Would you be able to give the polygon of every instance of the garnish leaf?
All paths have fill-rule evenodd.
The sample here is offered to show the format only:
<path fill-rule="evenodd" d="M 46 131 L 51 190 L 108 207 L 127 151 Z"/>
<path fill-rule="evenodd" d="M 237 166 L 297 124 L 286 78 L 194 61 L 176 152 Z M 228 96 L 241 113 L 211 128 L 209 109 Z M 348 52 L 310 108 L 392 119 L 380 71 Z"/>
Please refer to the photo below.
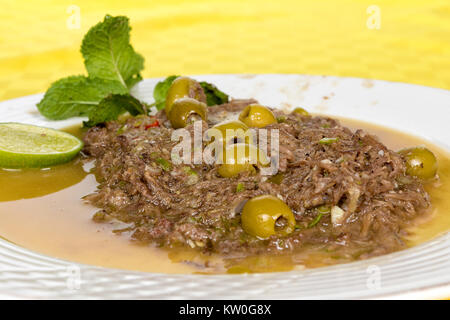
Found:
<path fill-rule="evenodd" d="M 83 123 L 85 127 L 90 127 L 94 126 L 98 124 L 117 119 L 118 116 L 124 112 L 124 110 L 121 105 L 117 103 L 116 99 L 114 95 L 110 95 L 100 101 L 99 105 L 89 113 L 89 121 L 84 121 Z"/>
<path fill-rule="evenodd" d="M 146 108 L 143 103 L 142 103 L 137 99 L 128 94 L 116 94 L 109 97 L 108 96 L 108 100 L 112 103 L 119 105 L 127 111 L 133 116 L 136 116 L 140 114 L 146 114 Z"/>
<path fill-rule="evenodd" d="M 53 83 L 46 93 L 43 99 L 37 105 L 39 112 L 47 118 L 55 120 L 59 120 L 77 116 L 86 116 L 94 109 L 105 96 L 111 93 L 125 93 L 128 91 L 117 81 L 98 79 L 93 80 L 84 76 L 73 76 L 61 79 Z"/>
<path fill-rule="evenodd" d="M 131 88 L 136 84 L 142 80 L 143 80 L 142 76 L 139 74 L 136 75 L 130 78 L 126 81 L 126 83 L 129 89 L 130 88 Z"/>
<path fill-rule="evenodd" d="M 146 114 L 146 108 L 140 101 L 133 97 L 128 94 L 113 94 L 108 96 L 101 100 L 98 106 L 89 113 L 89 121 L 83 123 L 88 127 L 94 126 L 101 123 L 117 119 L 118 116 L 127 110 L 132 116 L 136 116 L 140 114 Z"/>
<path fill-rule="evenodd" d="M 162 110 L 165 106 L 165 102 L 168 92 L 169 89 L 173 81 L 180 76 L 174 75 L 171 76 L 168 76 L 165 80 L 158 82 L 155 87 L 153 92 L 153 96 L 155 101 L 155 105 L 158 110 Z"/>
<path fill-rule="evenodd" d="M 135 52 L 129 42 L 130 36 L 129 18 L 123 16 L 113 17 L 106 15 L 104 20 L 90 29 L 83 39 L 81 50 L 89 76 L 73 76 L 61 79 L 53 83 L 37 106 L 41 114 L 50 119 L 58 120 L 78 116 L 89 116 L 88 125 L 114 119 L 126 109 L 132 114 L 141 114 L 145 108 L 135 99 L 128 95 L 126 99 L 129 102 L 118 108 L 118 100 L 126 98 L 109 98 L 100 103 L 108 95 L 121 95 L 129 93 L 129 89 L 142 79 L 140 72 L 143 68 L 144 58 Z M 112 109 L 107 110 L 108 106 Z"/>
<path fill-rule="evenodd" d="M 81 50 L 89 76 L 93 78 L 99 78 L 118 81 L 124 87 L 128 89 L 137 82 L 140 77 L 139 72 L 144 68 L 144 59 L 140 54 L 136 53 L 130 43 L 130 32 L 129 19 L 124 16 L 120 16 L 114 17 L 107 15 L 103 21 L 91 28 L 85 36 L 82 43 Z"/>
<path fill-rule="evenodd" d="M 207 82 L 199 82 L 202 87 L 205 93 L 207 100 L 207 105 L 209 106 L 218 105 L 229 102 L 229 96 L 221 91 L 214 85 Z"/>

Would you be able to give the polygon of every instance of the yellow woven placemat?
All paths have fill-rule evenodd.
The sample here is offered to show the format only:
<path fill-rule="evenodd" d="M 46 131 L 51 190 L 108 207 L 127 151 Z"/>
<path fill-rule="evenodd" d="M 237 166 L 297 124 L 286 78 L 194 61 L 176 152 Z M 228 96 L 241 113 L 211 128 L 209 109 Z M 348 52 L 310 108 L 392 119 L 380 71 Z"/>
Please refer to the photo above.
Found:
<path fill-rule="evenodd" d="M 35 0 L 27 1 L 3 0 L 0 16 L 0 100 L 46 91 L 49 84 L 60 77 L 84 72 L 79 50 L 81 39 L 90 26 L 101 20 L 106 13 L 131 17 L 133 46 L 146 57 L 145 77 L 174 74 L 243 73 L 293 73 L 349 76 L 400 81 L 450 89 L 450 4 L 448 0 L 424 1 L 405 0 L 389 1 L 327 0 L 319 1 L 279 0 L 275 1 L 253 0 L 217 0 L 111 1 L 101 0 L 55 1 Z"/>

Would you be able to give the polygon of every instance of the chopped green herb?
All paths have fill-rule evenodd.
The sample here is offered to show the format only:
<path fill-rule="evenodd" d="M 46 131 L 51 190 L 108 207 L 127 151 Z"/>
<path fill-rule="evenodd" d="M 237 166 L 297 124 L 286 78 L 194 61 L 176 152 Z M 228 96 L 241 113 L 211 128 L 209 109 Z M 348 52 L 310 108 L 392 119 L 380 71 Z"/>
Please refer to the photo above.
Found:
<path fill-rule="evenodd" d="M 238 193 L 245 190 L 245 187 L 243 183 L 238 183 L 236 187 L 236 193 Z"/>
<path fill-rule="evenodd" d="M 151 151 L 150 156 L 152 159 L 159 157 L 159 153 L 157 152 L 152 152 Z"/>
<path fill-rule="evenodd" d="M 171 163 L 167 160 L 163 158 L 159 158 L 155 160 L 164 171 L 170 171 L 171 169 Z"/>
<path fill-rule="evenodd" d="M 337 165 L 338 164 L 342 163 L 346 161 L 344 157 L 345 156 L 342 156 L 336 160 Z"/>
<path fill-rule="evenodd" d="M 139 121 L 135 121 L 133 124 L 134 127 L 137 128 L 141 126 L 143 122 L 142 120 L 137 120 Z"/>
<path fill-rule="evenodd" d="M 337 137 L 335 138 L 323 138 L 320 140 L 319 141 L 320 144 L 325 145 L 329 145 L 331 144 L 339 141 L 339 138 Z"/>
<path fill-rule="evenodd" d="M 331 206 L 329 205 L 322 205 L 318 207 L 317 206 L 317 211 L 322 214 L 326 214 L 331 212 Z"/>
<path fill-rule="evenodd" d="M 278 173 L 274 175 L 269 178 L 268 179 L 269 182 L 276 184 L 278 184 L 278 185 L 282 183 L 284 176 L 284 174 L 282 173 Z"/>
<path fill-rule="evenodd" d="M 277 116 L 277 121 L 278 123 L 282 123 L 286 121 L 286 117 L 284 116 L 279 116 L 278 118 Z"/>
<path fill-rule="evenodd" d="M 319 213 L 316 217 L 308 226 L 308 228 L 311 228 L 315 226 L 321 219 L 323 215 L 323 213 Z"/>
<path fill-rule="evenodd" d="M 203 217 L 201 216 L 191 216 L 190 219 L 192 222 L 201 223 L 203 221 Z"/>
<path fill-rule="evenodd" d="M 183 169 L 184 172 L 190 175 L 198 175 L 198 173 L 190 167 L 188 166 L 184 166 Z"/>
<path fill-rule="evenodd" d="M 121 188 L 125 187 L 128 183 L 125 181 L 119 181 L 117 184 L 117 186 Z"/>
<path fill-rule="evenodd" d="M 116 134 L 119 135 L 123 133 L 124 133 L 127 128 L 127 124 L 122 125 L 117 131 Z"/>
<path fill-rule="evenodd" d="M 186 183 L 187 185 L 191 185 L 195 184 L 199 181 L 199 177 L 197 172 L 188 167 L 186 167 L 190 169 L 188 171 L 184 171 L 188 174 L 187 180 L 186 178 Z"/>

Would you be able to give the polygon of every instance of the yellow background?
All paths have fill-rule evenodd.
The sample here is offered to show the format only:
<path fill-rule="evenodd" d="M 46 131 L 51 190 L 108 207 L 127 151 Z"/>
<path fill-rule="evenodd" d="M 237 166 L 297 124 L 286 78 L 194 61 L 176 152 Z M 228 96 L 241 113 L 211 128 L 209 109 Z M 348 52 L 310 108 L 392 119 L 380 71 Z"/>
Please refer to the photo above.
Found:
<path fill-rule="evenodd" d="M 173 74 L 244 73 L 295 73 L 349 76 L 407 82 L 450 89 L 450 1 L 376 0 L 271 1 L 257 0 L 190 0 L 138 1 L 72 0 L 62 1 L 34 0 L 28 1 L 0 0 L 0 100 L 46 91 L 51 82 L 68 75 L 85 73 L 79 49 L 83 36 L 89 27 L 101 20 L 106 13 L 130 16 L 132 28 L 131 40 L 136 50 L 146 57 L 144 77 L 161 76 Z M 379 7 L 381 15 L 381 29 L 371 29 L 366 26 L 370 16 L 366 10 L 372 3 Z M 77 5 L 80 9 L 80 29 L 67 28 L 71 18 L 70 5 Z"/>

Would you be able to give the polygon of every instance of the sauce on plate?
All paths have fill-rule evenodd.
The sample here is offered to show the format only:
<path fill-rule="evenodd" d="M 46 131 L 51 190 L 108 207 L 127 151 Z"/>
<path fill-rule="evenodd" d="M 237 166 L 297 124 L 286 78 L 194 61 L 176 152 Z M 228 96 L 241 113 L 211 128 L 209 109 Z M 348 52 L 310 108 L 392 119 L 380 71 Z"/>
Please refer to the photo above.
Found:
<path fill-rule="evenodd" d="M 313 248 L 289 255 L 277 256 L 257 256 L 238 261 L 232 260 L 225 260 L 217 256 L 206 256 L 188 248 L 165 250 L 144 245 L 131 241 L 128 232 L 117 233 L 113 230 L 122 228 L 119 222 L 97 223 L 92 220 L 92 216 L 98 209 L 83 202 L 82 197 L 93 192 L 97 184 L 94 175 L 89 173 L 91 164 L 83 164 L 79 157 L 70 163 L 45 169 L 9 170 L 0 170 L 0 237 L 26 248 L 46 255 L 76 262 L 106 267 L 150 272 L 169 273 L 225 273 L 285 271 L 310 267 L 316 267 L 345 262 L 349 262 L 319 248 Z M 422 218 L 410 231 L 410 235 L 404 239 L 408 246 L 413 246 L 430 240 L 450 230 L 450 157 L 445 151 L 418 138 L 393 130 L 353 120 L 339 119 L 343 125 L 353 129 L 362 128 L 367 132 L 376 135 L 389 149 L 396 150 L 410 146 L 425 145 L 438 157 L 440 181 L 425 186 L 431 197 L 432 207 L 429 214 Z M 80 128 L 71 128 L 65 131 L 78 135 L 82 134 Z"/>

